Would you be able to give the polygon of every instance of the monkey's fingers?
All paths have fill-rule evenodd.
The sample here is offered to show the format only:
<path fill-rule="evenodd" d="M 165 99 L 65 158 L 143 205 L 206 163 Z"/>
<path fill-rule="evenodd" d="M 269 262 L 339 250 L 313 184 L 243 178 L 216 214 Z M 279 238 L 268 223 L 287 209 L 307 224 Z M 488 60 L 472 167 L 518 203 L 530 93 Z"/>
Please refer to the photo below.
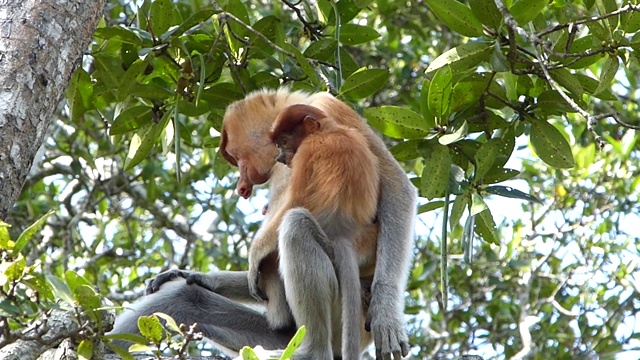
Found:
<path fill-rule="evenodd" d="M 208 281 L 207 282 L 208 278 L 204 275 L 199 273 L 195 273 L 190 275 L 186 278 L 186 283 L 189 285 L 195 284 L 196 285 L 206 289 L 210 291 L 215 292 L 215 286 Z"/>
<path fill-rule="evenodd" d="M 264 293 L 258 286 L 259 275 L 259 271 L 251 266 L 250 267 L 248 273 L 247 272 L 249 290 L 249 294 L 258 301 L 260 302 L 268 300 L 268 297 Z"/>
<path fill-rule="evenodd" d="M 386 317 L 376 316 L 374 311 L 369 310 L 365 324 L 365 330 L 372 332 L 376 351 L 376 360 L 397 360 L 401 359 L 409 353 L 409 347 L 407 337 L 401 320 L 393 321 L 397 319 Z"/>
<path fill-rule="evenodd" d="M 171 281 L 178 277 L 187 278 L 190 273 L 180 270 L 170 270 L 157 275 L 153 280 L 149 281 L 145 290 L 145 294 L 151 294 L 157 292 L 164 283 Z"/>

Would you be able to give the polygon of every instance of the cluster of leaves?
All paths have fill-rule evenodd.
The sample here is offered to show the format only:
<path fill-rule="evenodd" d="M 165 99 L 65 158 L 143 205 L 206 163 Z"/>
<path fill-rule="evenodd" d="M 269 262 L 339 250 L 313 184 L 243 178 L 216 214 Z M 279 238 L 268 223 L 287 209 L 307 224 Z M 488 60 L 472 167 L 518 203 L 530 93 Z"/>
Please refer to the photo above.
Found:
<path fill-rule="evenodd" d="M 8 224 L 0 222 L 0 287 L 2 298 L 0 302 L 0 331 L 3 335 L 0 342 L 0 348 L 16 341 L 38 341 L 55 343 L 67 338 L 73 338 L 77 343 L 77 352 L 80 359 L 90 359 L 93 353 L 94 346 L 102 337 L 112 324 L 105 324 L 104 311 L 109 310 L 102 305 L 102 298 L 85 278 L 73 271 L 67 271 L 62 279 L 50 274 L 44 275 L 41 265 L 47 261 L 44 257 L 31 257 L 24 251 L 28 244 L 40 230 L 52 212 L 49 212 L 23 231 L 15 241 L 11 240 Z M 76 326 L 68 326 L 62 331 L 50 328 L 47 322 L 50 314 L 43 316 L 43 312 L 50 313 L 52 309 L 62 309 L 75 315 L 72 319 L 76 322 Z M 25 324 L 38 324 L 31 328 L 24 329 Z"/>
<path fill-rule="evenodd" d="M 615 329 L 640 311 L 628 293 L 637 294 L 627 279 L 639 273 L 630 256 L 640 251 L 623 229 L 624 214 L 637 214 L 638 182 L 636 159 L 638 146 L 632 124 L 637 123 L 638 36 L 640 13 L 635 1 L 593 0 L 576 1 L 504 0 L 430 0 L 424 3 L 389 0 L 319 0 L 314 8 L 306 1 L 243 2 L 239 0 L 144 1 L 137 8 L 129 1 L 113 0 L 82 67 L 75 73 L 67 92 L 68 112 L 60 113 L 41 168 L 33 173 L 9 221 L 19 230 L 51 209 L 57 210 L 46 222 L 51 233 L 40 246 L 28 242 L 22 251 L 42 260 L 38 272 L 66 279 L 67 270 L 78 271 L 104 295 L 119 303 L 141 296 L 144 280 L 172 266 L 207 271 L 214 268 L 233 270 L 244 267 L 246 242 L 258 225 L 245 204 L 239 209 L 231 190 L 236 174 L 216 152 L 222 116 L 227 105 L 252 90 L 284 86 L 307 91 L 330 91 L 362 112 L 368 123 L 384 135 L 395 157 L 404 164 L 424 200 L 419 209 L 424 220 L 434 213 L 443 215 L 440 228 L 428 222 L 420 232 L 407 301 L 411 318 L 412 354 L 417 357 L 444 358 L 479 350 L 490 356 L 511 356 L 536 344 L 532 358 L 571 358 L 617 352 L 638 333 L 618 335 Z M 502 232 L 496 210 L 487 199 L 493 195 L 521 199 Z M 469 264 L 460 264 L 461 271 L 449 272 L 451 286 L 437 286 L 437 278 L 447 279 L 446 260 L 436 254 L 462 252 Z M 155 317 L 146 335 L 156 349 L 161 349 Z M 529 342 L 521 335 L 527 318 L 537 317 Z M 429 235 L 437 229 L 442 231 L 439 250 Z M 583 276 L 604 280 L 588 285 L 580 280 Z M 181 329 L 167 325 L 165 335 Z M 598 323 L 601 311 L 611 315 Z M 475 234 L 487 241 L 474 244 Z M 26 292 L 15 299 L 30 299 Z"/>

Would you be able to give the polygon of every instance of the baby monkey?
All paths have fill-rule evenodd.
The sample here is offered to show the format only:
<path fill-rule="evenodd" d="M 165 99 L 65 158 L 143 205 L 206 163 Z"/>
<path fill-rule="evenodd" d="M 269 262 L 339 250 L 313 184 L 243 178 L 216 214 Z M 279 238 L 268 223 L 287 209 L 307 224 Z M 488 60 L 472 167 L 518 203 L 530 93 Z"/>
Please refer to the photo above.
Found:
<path fill-rule="evenodd" d="M 326 234 L 329 244 L 321 244 L 333 264 L 341 296 L 342 314 L 342 359 L 359 359 L 359 347 L 362 307 L 358 260 L 358 251 L 355 244 L 356 237 L 375 221 L 379 193 L 380 172 L 377 158 L 370 149 L 366 137 L 357 130 L 340 125 L 317 108 L 309 105 L 297 104 L 288 107 L 278 114 L 269 136 L 279 150 L 277 160 L 292 168 L 291 178 L 284 206 L 274 215 L 273 224 L 278 227 L 288 210 L 299 207 L 307 209 Z M 269 238 L 258 235 L 249 254 L 260 254 L 262 239 Z M 281 263 L 288 261 L 304 261 L 304 259 L 281 259 Z M 276 286 L 261 280 L 261 286 Z M 269 289 L 253 289 L 261 292 Z"/>

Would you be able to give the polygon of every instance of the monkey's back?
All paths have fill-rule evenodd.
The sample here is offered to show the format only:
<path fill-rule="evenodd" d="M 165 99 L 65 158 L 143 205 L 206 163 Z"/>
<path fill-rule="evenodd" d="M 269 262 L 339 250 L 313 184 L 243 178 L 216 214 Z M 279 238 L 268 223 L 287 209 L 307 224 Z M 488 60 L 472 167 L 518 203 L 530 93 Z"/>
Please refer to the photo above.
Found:
<path fill-rule="evenodd" d="M 313 214 L 330 237 L 334 233 L 340 236 L 345 236 L 345 229 L 356 229 L 359 233 L 364 226 L 370 225 L 375 217 L 379 195 L 380 172 L 377 158 L 370 149 L 366 137 L 357 130 L 338 125 L 326 126 L 323 122 L 323 129 L 316 133 L 308 136 L 301 144 L 292 161 L 291 189 L 299 204 L 307 209 Z"/>

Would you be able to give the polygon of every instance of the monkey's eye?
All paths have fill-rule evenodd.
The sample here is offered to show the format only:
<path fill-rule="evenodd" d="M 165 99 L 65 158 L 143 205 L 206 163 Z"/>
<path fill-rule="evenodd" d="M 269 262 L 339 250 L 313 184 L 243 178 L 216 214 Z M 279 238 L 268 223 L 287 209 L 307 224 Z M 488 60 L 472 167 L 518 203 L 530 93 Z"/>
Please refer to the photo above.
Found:
<path fill-rule="evenodd" d="M 286 138 L 282 138 L 279 145 L 281 146 L 279 147 L 284 147 L 288 146 L 288 138 L 284 137 Z"/>

